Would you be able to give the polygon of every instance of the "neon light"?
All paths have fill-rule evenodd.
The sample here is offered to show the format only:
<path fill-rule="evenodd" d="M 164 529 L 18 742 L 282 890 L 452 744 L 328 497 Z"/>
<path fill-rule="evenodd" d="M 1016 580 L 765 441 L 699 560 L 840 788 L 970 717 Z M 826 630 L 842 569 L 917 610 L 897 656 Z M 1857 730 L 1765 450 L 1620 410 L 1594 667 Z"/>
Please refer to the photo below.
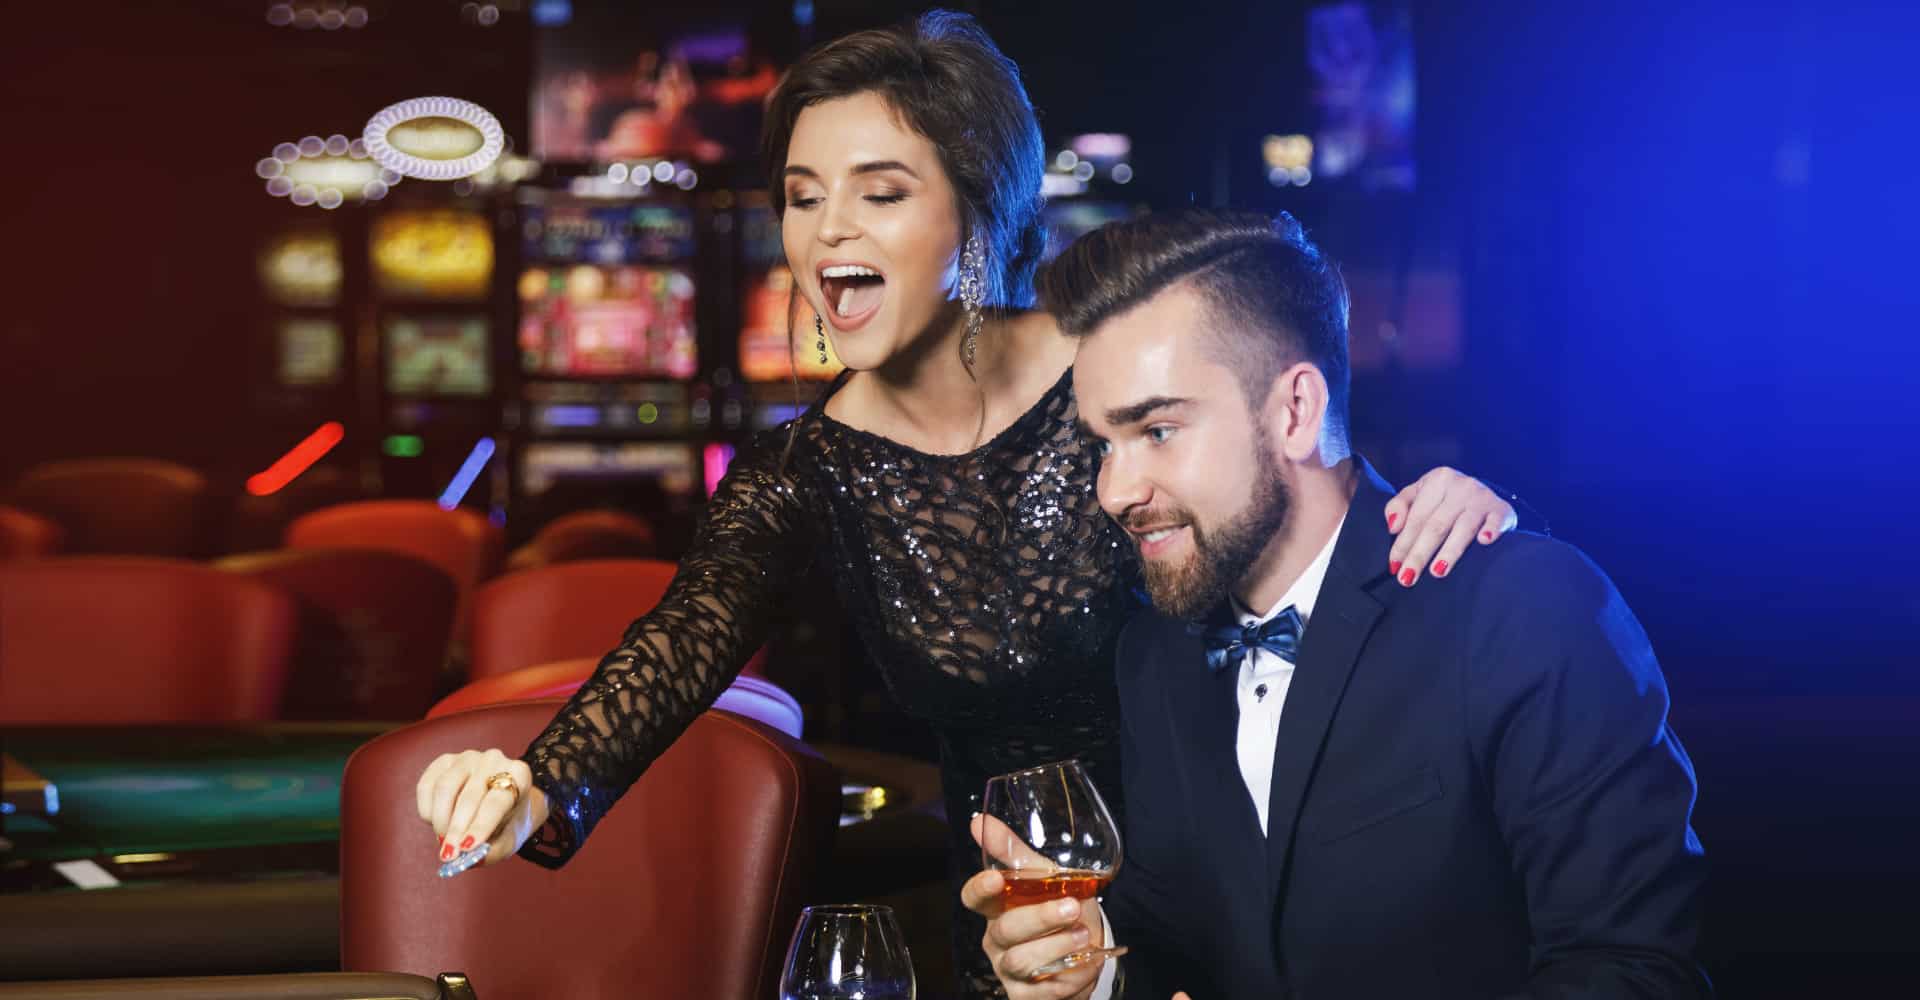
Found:
<path fill-rule="evenodd" d="M 470 101 L 438 96 L 417 98 L 392 105 L 376 113 L 368 122 L 363 135 L 368 152 L 375 161 L 401 175 L 425 180 L 448 181 L 470 176 L 483 170 L 497 159 L 504 149 L 504 132 L 498 120 L 484 108 Z M 430 159 L 394 147 L 389 140 L 390 130 L 419 118 L 448 118 L 466 124 L 479 133 L 479 146 L 472 153 L 453 159 Z"/>
<path fill-rule="evenodd" d="M 602 419 L 602 413 L 599 407 L 588 405 L 548 405 L 539 410 L 539 418 L 546 426 L 554 428 L 575 428 L 600 426 Z"/>
<path fill-rule="evenodd" d="M 706 446 L 703 456 L 704 464 L 704 476 L 707 494 L 710 498 L 717 489 L 719 483 L 724 476 L 735 454 L 735 448 L 731 445 L 723 443 L 713 443 Z"/>
<path fill-rule="evenodd" d="M 250 495 L 265 496 L 275 493 L 304 473 L 344 438 L 344 427 L 339 421 L 324 423 L 268 468 L 247 480 L 246 487 Z"/>
<path fill-rule="evenodd" d="M 450 482 L 438 501 L 439 507 L 449 510 L 456 508 L 477 480 L 481 472 L 494 453 L 496 446 L 492 437 L 484 437 L 478 440 L 461 467 Z"/>
<path fill-rule="evenodd" d="M 639 406 L 636 413 L 639 422 L 646 425 L 650 425 L 656 422 L 659 416 L 659 409 L 656 404 L 649 402 Z"/>
<path fill-rule="evenodd" d="M 424 452 L 424 443 L 418 435 L 390 435 L 383 440 L 383 452 L 390 457 L 405 458 L 419 457 Z"/>

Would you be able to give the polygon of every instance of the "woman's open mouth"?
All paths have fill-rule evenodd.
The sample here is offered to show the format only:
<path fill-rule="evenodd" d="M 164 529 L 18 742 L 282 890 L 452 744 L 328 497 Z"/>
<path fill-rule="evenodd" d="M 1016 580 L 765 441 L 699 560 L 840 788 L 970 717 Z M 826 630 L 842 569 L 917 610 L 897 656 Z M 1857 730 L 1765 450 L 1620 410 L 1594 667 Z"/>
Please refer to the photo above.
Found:
<path fill-rule="evenodd" d="M 876 313 L 884 300 L 886 279 L 877 268 L 854 262 L 825 262 L 818 271 L 819 285 L 828 308 L 827 318 L 838 331 L 851 331 L 865 324 Z"/>

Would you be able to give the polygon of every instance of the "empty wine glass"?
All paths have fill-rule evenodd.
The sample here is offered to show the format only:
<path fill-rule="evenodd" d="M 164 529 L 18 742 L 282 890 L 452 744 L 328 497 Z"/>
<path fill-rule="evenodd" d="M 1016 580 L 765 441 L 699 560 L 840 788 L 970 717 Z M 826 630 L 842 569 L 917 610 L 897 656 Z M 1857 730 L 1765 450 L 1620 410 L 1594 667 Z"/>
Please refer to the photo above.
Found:
<path fill-rule="evenodd" d="M 780 988 L 780 1000 L 916 1000 L 915 983 L 909 954 L 891 908 L 874 905 L 831 905 L 807 907 L 803 912 L 790 945 Z"/>

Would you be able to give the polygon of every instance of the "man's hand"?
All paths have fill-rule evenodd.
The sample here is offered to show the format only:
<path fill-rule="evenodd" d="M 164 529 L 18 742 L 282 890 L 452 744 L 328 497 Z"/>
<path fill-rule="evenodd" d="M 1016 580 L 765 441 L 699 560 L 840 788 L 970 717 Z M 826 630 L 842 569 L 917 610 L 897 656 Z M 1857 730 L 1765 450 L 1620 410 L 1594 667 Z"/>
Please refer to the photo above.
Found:
<path fill-rule="evenodd" d="M 1097 901 L 1084 903 L 1070 898 L 1008 909 L 1003 905 L 1004 877 L 999 870 L 987 869 L 972 877 L 962 888 L 964 906 L 988 919 L 988 927 L 982 945 L 1010 1000 L 1080 1000 L 1092 994 L 1105 960 L 1095 960 L 1033 983 L 1029 977 L 1034 969 L 1077 952 L 1099 947 L 1104 939 L 1104 919 Z M 1019 859 L 1023 868 L 1043 868 L 1047 862 L 995 818 L 977 815 L 972 822 L 972 835 L 994 857 L 1009 865 Z"/>

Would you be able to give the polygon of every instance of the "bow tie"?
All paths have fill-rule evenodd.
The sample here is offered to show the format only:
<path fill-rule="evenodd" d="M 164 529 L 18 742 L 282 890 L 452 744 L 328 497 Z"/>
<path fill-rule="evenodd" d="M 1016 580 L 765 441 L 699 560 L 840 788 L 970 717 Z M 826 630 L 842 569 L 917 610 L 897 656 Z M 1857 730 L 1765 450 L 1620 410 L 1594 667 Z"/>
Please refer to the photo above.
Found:
<path fill-rule="evenodd" d="M 1304 624 L 1297 610 L 1291 606 L 1265 622 L 1244 626 L 1236 622 L 1220 625 L 1192 625 L 1189 630 L 1203 639 L 1209 671 L 1217 672 L 1239 663 L 1250 649 L 1263 648 L 1291 663 L 1295 661 Z"/>

